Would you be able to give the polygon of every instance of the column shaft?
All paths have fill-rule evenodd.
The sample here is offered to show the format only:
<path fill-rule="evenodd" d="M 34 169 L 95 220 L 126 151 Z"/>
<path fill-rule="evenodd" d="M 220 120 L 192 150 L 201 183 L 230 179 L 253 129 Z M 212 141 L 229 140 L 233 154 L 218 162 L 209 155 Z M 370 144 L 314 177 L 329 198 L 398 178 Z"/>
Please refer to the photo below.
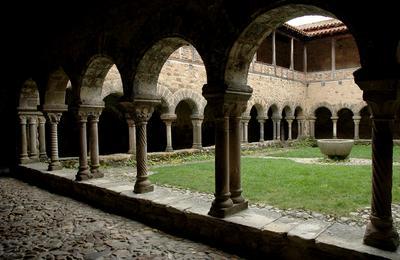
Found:
<path fill-rule="evenodd" d="M 128 153 L 131 154 L 135 154 L 136 150 L 136 128 L 134 122 L 135 121 L 131 119 L 127 119 L 129 134 L 129 146 Z"/>
<path fill-rule="evenodd" d="M 47 113 L 47 116 L 49 120 L 50 124 L 50 142 L 51 147 L 50 154 L 50 162 L 48 168 L 49 171 L 57 170 L 62 169 L 62 166 L 59 160 L 58 149 L 58 125 L 61 115 L 61 113 Z"/>
<path fill-rule="evenodd" d="M 134 188 L 134 193 L 144 193 L 153 191 L 154 187 L 148 179 L 147 171 L 148 173 L 147 164 L 147 136 L 146 132 L 147 124 L 147 120 L 140 119 L 142 120 L 135 120 L 137 127 L 136 136 L 137 144 L 136 149 L 137 173 L 136 180 Z"/>
<path fill-rule="evenodd" d="M 290 49 L 290 70 L 294 70 L 294 38 L 291 38 L 290 44 L 291 42 Z"/>
<path fill-rule="evenodd" d="M 230 189 L 232 202 L 236 204 L 239 203 L 243 203 L 244 199 L 241 194 L 242 194 L 241 183 L 241 161 L 240 163 L 241 158 L 240 133 L 240 123 L 241 117 L 231 117 L 229 120 L 229 172 Z"/>
<path fill-rule="evenodd" d="M 40 159 L 39 158 L 37 147 L 37 121 L 36 116 L 31 116 L 29 119 L 29 130 L 30 134 L 29 138 L 30 142 L 30 159 L 36 160 Z"/>
<path fill-rule="evenodd" d="M 248 143 L 248 121 L 244 121 L 243 124 L 243 131 L 244 143 Z"/>
<path fill-rule="evenodd" d="M 288 124 L 288 140 L 292 140 L 292 125 L 293 121 L 291 120 L 287 120 Z"/>
<path fill-rule="evenodd" d="M 366 244 L 388 250 L 395 250 L 399 244 L 399 237 L 393 225 L 391 206 L 392 199 L 393 143 L 392 120 L 381 120 L 373 118 L 372 143 L 372 192 L 371 209 L 370 222 L 368 223 L 364 237 L 364 241 Z"/>
<path fill-rule="evenodd" d="M 332 119 L 333 125 L 333 138 L 336 139 L 337 137 L 337 119 Z"/>
<path fill-rule="evenodd" d="M 28 144 L 27 139 L 27 120 L 25 116 L 21 116 L 19 117 L 20 121 L 21 131 L 20 152 L 20 156 L 19 160 L 21 164 L 27 163 L 29 160 L 27 149 Z"/>
<path fill-rule="evenodd" d="M 264 126 L 265 120 L 259 120 L 260 128 L 260 137 L 259 141 L 262 142 L 264 141 Z"/>
<path fill-rule="evenodd" d="M 87 115 L 83 114 L 80 114 L 78 119 L 80 131 L 80 146 L 79 165 L 79 169 L 76 178 L 77 181 L 90 179 L 91 177 L 88 164 L 87 157 L 87 136 L 86 131 Z"/>
<path fill-rule="evenodd" d="M 166 120 L 164 122 L 166 126 L 166 137 L 167 141 L 166 148 L 166 152 L 170 152 L 173 151 L 172 142 L 172 136 L 171 129 L 172 121 Z"/>
<path fill-rule="evenodd" d="M 281 131 L 280 127 L 281 129 L 280 124 L 280 120 L 279 118 L 276 122 L 276 139 L 279 140 L 280 140 L 281 136 Z"/>
<path fill-rule="evenodd" d="M 201 149 L 202 147 L 201 133 L 202 133 L 201 129 L 202 121 L 201 119 L 192 119 L 193 131 L 193 143 L 192 148 L 197 149 Z"/>
<path fill-rule="evenodd" d="M 90 141 L 90 169 L 92 177 L 96 178 L 103 177 L 104 175 L 99 169 L 100 165 L 99 160 L 99 152 L 98 131 L 98 123 L 100 114 L 95 114 L 97 115 L 91 115 L 89 118 L 89 129 L 90 137 L 89 135 Z"/>
<path fill-rule="evenodd" d="M 40 116 L 39 118 L 38 116 L 39 124 L 39 155 L 40 159 L 47 159 L 46 146 L 45 126 L 46 121 L 44 117 L 45 116 Z"/>

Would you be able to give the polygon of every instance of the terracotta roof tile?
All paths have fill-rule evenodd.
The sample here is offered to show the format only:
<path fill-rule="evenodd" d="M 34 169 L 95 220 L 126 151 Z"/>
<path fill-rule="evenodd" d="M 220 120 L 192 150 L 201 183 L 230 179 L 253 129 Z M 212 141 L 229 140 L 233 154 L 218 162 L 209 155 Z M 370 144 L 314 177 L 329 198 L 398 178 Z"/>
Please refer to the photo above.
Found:
<path fill-rule="evenodd" d="M 331 35 L 339 33 L 343 33 L 348 31 L 348 29 L 341 21 L 334 19 L 329 19 L 331 20 L 327 20 L 314 23 L 307 24 L 299 26 L 292 26 L 285 23 L 283 26 L 292 31 L 303 36 L 308 37 L 314 37 L 327 35 Z"/>

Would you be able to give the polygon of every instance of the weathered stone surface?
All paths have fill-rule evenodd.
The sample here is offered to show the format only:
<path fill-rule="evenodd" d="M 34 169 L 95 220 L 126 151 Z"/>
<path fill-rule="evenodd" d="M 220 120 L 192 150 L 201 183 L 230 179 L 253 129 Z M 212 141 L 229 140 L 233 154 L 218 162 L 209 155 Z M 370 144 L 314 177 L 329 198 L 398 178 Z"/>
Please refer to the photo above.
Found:
<path fill-rule="evenodd" d="M 313 240 L 331 224 L 329 223 L 317 220 L 308 220 L 304 222 L 303 222 L 296 226 L 288 232 L 288 235 L 289 239 Z"/>

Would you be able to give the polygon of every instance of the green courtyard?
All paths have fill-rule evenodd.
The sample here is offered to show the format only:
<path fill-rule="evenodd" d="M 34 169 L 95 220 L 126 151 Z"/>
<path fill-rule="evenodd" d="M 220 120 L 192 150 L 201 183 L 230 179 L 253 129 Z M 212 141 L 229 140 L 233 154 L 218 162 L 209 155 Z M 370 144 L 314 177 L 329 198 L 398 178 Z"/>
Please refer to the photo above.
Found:
<path fill-rule="evenodd" d="M 243 193 L 250 203 L 262 203 L 284 209 L 288 208 L 309 210 L 331 215 L 344 216 L 360 208 L 369 206 L 371 194 L 371 164 L 360 165 L 350 159 L 346 163 L 327 163 L 317 147 L 300 147 L 278 148 L 269 147 L 262 149 L 243 152 L 242 161 L 242 181 Z M 214 190 L 214 163 L 211 156 L 203 156 L 199 159 L 212 159 L 207 161 L 195 162 L 191 159 L 180 158 L 183 163 L 175 161 L 174 165 L 152 167 L 151 171 L 155 173 L 150 176 L 151 181 L 159 185 L 166 185 L 213 194 Z M 371 147 L 367 145 L 355 145 L 350 156 L 350 158 L 371 159 Z M 400 202 L 400 187 L 399 172 L 400 168 L 396 163 L 393 167 L 393 202 Z M 319 158 L 308 164 L 294 161 L 290 158 Z M 400 162 L 400 146 L 394 146 L 394 161 Z"/>

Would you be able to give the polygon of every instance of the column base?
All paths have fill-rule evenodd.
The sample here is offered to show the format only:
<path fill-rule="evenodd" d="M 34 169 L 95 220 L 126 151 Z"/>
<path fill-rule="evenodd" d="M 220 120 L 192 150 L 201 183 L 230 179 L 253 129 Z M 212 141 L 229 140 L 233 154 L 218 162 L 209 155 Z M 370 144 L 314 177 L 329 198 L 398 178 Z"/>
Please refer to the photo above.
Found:
<path fill-rule="evenodd" d="M 386 221 L 380 220 L 375 217 L 370 217 L 375 219 L 370 221 L 367 225 L 363 240 L 364 244 L 375 247 L 381 249 L 391 251 L 396 251 L 399 245 L 399 236 L 393 225 L 391 220 Z M 374 224 L 371 222 L 379 222 Z"/>
<path fill-rule="evenodd" d="M 58 161 L 53 161 L 55 162 L 51 162 L 48 167 L 48 171 L 61 170 L 63 168 L 60 162 Z"/>
<path fill-rule="evenodd" d="M 48 159 L 47 154 L 43 153 L 45 154 L 40 154 L 39 157 L 40 160 L 44 161 Z"/>
<path fill-rule="evenodd" d="M 87 168 L 85 169 L 80 169 L 77 174 L 75 180 L 77 181 L 88 180 L 92 178 L 92 177 L 89 170 Z"/>
<path fill-rule="evenodd" d="M 23 156 L 25 157 L 20 157 L 19 159 L 19 163 L 22 164 L 26 164 L 30 162 L 30 161 L 29 157 L 25 156 L 27 157 Z"/>
<path fill-rule="evenodd" d="M 242 201 L 244 202 L 234 204 L 230 207 L 226 208 L 221 208 L 214 205 L 216 205 L 213 201 L 213 203 L 209 212 L 208 211 L 208 215 L 219 218 L 224 218 L 244 210 L 248 209 L 248 201 Z"/>
<path fill-rule="evenodd" d="M 33 163 L 40 162 L 39 157 L 40 156 L 36 156 L 34 157 L 29 157 L 29 163 Z"/>
<path fill-rule="evenodd" d="M 146 185 L 148 186 L 143 186 L 142 184 L 138 184 L 136 181 L 133 192 L 137 194 L 147 193 L 150 192 L 154 191 L 154 185 L 152 184 Z"/>
<path fill-rule="evenodd" d="M 133 150 L 128 150 L 127 153 L 130 154 L 135 154 L 135 151 Z"/>
<path fill-rule="evenodd" d="M 92 178 L 100 178 L 104 177 L 104 173 L 97 169 L 95 171 L 91 171 L 91 174 Z"/>
<path fill-rule="evenodd" d="M 200 149 L 198 150 L 202 149 L 202 145 L 200 144 L 193 144 L 192 149 Z"/>
<path fill-rule="evenodd" d="M 166 152 L 173 152 L 173 148 L 171 147 L 166 147 L 165 153 Z"/>

